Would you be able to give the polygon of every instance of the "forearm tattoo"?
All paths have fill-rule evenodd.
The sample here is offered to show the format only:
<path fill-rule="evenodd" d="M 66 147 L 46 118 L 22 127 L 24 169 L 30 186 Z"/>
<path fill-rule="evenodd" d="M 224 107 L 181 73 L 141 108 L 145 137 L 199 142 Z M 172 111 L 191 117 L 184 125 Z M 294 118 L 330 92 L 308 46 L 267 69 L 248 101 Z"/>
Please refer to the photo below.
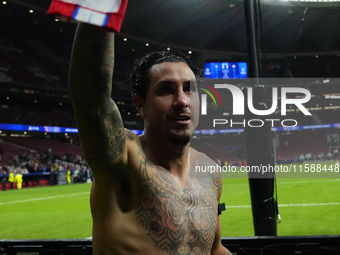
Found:
<path fill-rule="evenodd" d="M 72 53 L 69 83 L 73 103 L 77 117 L 77 124 L 85 153 L 89 160 L 99 154 L 103 154 L 110 160 L 117 158 L 123 151 L 125 144 L 125 138 L 123 122 L 120 115 L 117 105 L 111 100 L 112 80 L 114 61 L 114 37 L 112 33 L 108 33 L 87 24 L 79 24 L 76 35 Z"/>

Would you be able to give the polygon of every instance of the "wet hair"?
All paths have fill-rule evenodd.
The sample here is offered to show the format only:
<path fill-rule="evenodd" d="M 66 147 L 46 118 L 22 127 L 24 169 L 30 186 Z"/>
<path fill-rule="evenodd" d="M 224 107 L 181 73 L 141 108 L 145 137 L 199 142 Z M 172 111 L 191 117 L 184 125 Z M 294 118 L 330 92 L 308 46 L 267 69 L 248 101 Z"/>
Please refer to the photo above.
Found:
<path fill-rule="evenodd" d="M 193 72 L 196 78 L 197 79 L 201 77 L 201 69 L 200 69 L 194 65 L 187 55 L 177 51 L 160 51 L 158 52 L 154 52 L 148 53 L 142 57 L 134 61 L 134 65 L 130 75 L 130 84 L 132 88 L 132 93 L 140 96 L 145 99 L 148 89 L 148 87 L 150 70 L 155 64 L 159 64 L 165 62 L 172 62 L 177 63 L 182 62 L 186 63 Z"/>

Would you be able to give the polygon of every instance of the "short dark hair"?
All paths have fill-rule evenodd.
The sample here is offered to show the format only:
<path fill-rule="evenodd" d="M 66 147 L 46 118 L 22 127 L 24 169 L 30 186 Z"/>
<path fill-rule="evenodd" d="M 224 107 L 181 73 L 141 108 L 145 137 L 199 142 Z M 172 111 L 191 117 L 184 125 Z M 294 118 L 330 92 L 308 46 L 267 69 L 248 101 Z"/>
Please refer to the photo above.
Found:
<path fill-rule="evenodd" d="M 145 99 L 147 93 L 149 80 L 149 76 L 150 70 L 154 64 L 159 64 L 165 62 L 173 62 L 175 63 L 182 62 L 186 63 L 193 72 L 196 78 L 197 79 L 201 77 L 201 70 L 192 63 L 188 56 L 180 52 L 171 50 L 173 51 L 161 51 L 148 53 L 142 57 L 134 61 L 134 65 L 130 75 L 130 81 L 132 89 L 133 94 L 137 94 L 141 96 L 141 97 Z"/>

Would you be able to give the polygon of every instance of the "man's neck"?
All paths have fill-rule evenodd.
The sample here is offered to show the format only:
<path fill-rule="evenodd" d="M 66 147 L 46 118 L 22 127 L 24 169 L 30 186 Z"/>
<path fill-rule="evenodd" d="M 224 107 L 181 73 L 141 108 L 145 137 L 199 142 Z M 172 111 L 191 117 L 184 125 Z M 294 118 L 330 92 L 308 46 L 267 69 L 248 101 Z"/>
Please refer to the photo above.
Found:
<path fill-rule="evenodd" d="M 190 142 L 185 145 L 176 145 L 172 143 L 165 138 L 161 138 L 158 136 L 151 135 L 147 132 L 143 132 L 145 133 L 139 137 L 142 145 L 143 150 L 147 157 L 149 159 L 155 164 L 160 166 L 166 169 L 175 176 L 182 177 L 189 171 L 190 165 L 190 159 L 189 161 L 190 153 Z"/>

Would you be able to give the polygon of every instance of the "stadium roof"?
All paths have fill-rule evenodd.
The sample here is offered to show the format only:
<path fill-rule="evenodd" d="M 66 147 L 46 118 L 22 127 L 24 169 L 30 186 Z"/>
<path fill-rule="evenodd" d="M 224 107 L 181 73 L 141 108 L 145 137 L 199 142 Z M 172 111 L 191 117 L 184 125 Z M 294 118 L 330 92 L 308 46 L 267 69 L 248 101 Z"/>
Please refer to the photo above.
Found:
<path fill-rule="evenodd" d="M 161 1 L 149 0 L 129 0 L 128 7 L 121 31 L 121 35 L 164 47 L 170 47 L 188 49 L 194 51 L 221 51 L 244 55 L 247 51 L 244 10 L 242 0 L 165 0 Z M 340 52 L 340 2 L 335 0 L 329 1 L 307 1 L 297 0 L 293 1 L 275 0 L 261 0 L 261 8 L 264 40 L 266 53 L 278 55 L 304 54 L 332 54 Z M 29 16 L 28 9 L 32 9 L 42 14 L 46 12 L 51 0 L 7 0 L 7 5 L 0 8 L 3 16 L 1 20 L 5 20 L 3 14 L 13 13 L 21 14 L 11 18 L 22 24 L 33 23 L 34 15 Z M 64 34 L 69 30 L 72 35 L 74 26 L 63 26 Z M 57 25 L 46 24 L 40 24 L 50 30 Z"/>

